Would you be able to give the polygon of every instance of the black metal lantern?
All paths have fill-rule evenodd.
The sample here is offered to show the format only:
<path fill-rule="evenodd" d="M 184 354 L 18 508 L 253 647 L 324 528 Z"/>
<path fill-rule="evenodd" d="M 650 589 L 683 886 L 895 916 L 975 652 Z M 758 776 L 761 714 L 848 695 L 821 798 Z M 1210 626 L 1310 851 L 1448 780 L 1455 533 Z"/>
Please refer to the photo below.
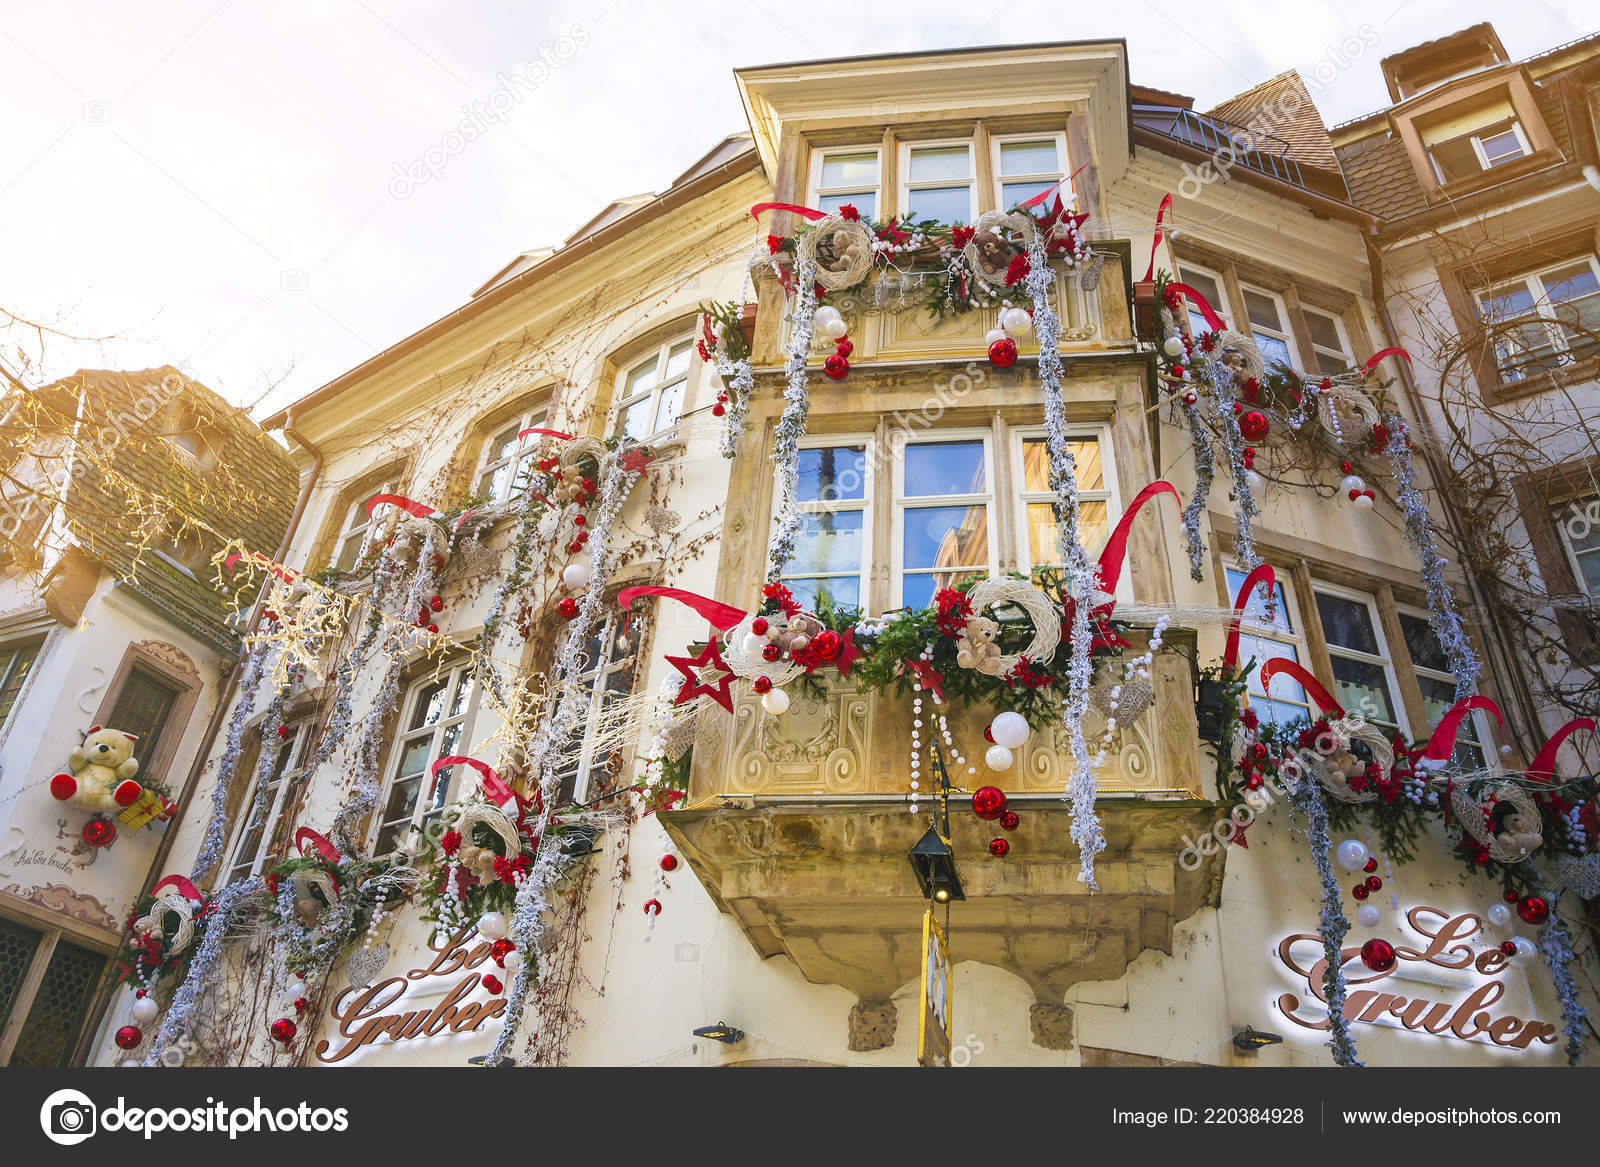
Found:
<path fill-rule="evenodd" d="M 923 895 L 934 902 L 944 903 L 965 898 L 960 880 L 955 867 L 954 856 L 949 840 L 931 825 L 908 855 Z"/>
<path fill-rule="evenodd" d="M 743 1031 L 724 1022 L 720 1022 L 715 1025 L 703 1026 L 693 1030 L 694 1036 L 711 1040 L 730 1045 L 740 1043 L 745 1035 Z"/>

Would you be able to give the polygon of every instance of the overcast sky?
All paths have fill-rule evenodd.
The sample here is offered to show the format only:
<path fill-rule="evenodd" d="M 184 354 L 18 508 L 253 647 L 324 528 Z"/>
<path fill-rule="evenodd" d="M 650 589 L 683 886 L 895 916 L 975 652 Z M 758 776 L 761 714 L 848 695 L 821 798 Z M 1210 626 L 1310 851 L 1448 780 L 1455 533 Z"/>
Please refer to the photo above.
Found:
<path fill-rule="evenodd" d="M 149 4 L 9 0 L 0 10 L 0 106 L 6 154 L 0 160 L 0 308 L 32 317 L 59 318 L 76 334 L 123 334 L 100 352 L 52 343 L 34 382 L 86 365 L 143 368 L 171 362 L 258 415 L 304 394 L 456 306 L 518 251 L 557 243 L 614 197 L 661 189 L 725 134 L 746 127 L 730 70 L 739 66 L 856 54 L 1068 39 L 1127 38 L 1133 81 L 1193 95 L 1202 109 L 1289 67 L 1332 82 L 1313 92 L 1330 126 L 1385 104 L 1379 58 L 1481 20 L 1493 20 L 1510 54 L 1519 58 L 1600 30 L 1591 0 L 1539 0 L 1511 5 L 1483 0 L 1340 0 L 1336 3 L 1134 0 L 1088 6 L 1051 0 L 921 0 L 917 3 L 631 0 L 523 3 L 320 0 L 315 3 L 162 0 Z M 445 136 L 465 120 L 486 126 L 471 143 Z"/>

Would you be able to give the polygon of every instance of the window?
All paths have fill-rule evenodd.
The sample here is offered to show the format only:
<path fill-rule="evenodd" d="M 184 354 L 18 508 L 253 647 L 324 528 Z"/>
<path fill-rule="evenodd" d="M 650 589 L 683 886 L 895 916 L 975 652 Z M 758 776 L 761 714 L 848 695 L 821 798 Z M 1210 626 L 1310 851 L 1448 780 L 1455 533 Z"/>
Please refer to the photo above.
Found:
<path fill-rule="evenodd" d="M 1227 324 L 1230 315 L 1223 291 L 1223 282 L 1220 275 L 1186 263 L 1179 266 L 1179 281 L 1191 287 L 1203 297 Z M 1191 330 L 1196 336 L 1210 331 L 1210 327 L 1197 307 L 1190 305 L 1189 312 Z"/>
<path fill-rule="evenodd" d="M 1018 560 L 1021 568 L 1061 567 L 1058 520 L 1055 504 L 1055 493 L 1050 484 L 1051 460 L 1042 430 L 1018 430 L 1014 450 L 1020 475 L 1020 529 L 1027 534 Z M 1080 502 L 1079 535 L 1091 558 L 1097 555 L 1109 537 L 1112 499 L 1110 485 L 1114 475 L 1102 460 L 1109 457 L 1110 446 L 1098 435 L 1067 435 L 1075 463 Z"/>
<path fill-rule="evenodd" d="M 197 530 L 181 528 L 164 532 L 160 537 L 152 539 L 149 546 L 158 556 L 192 576 L 209 561 L 205 541 Z"/>
<path fill-rule="evenodd" d="M 951 431 L 949 437 L 936 441 L 920 440 L 906 444 L 902 458 L 895 462 L 894 606 L 929 607 L 936 590 L 954 585 L 972 573 L 995 571 L 995 534 L 990 515 L 990 432 Z"/>
<path fill-rule="evenodd" d="M 1334 698 L 1350 713 L 1359 713 L 1375 725 L 1392 730 L 1405 728 L 1402 714 L 1394 696 L 1397 691 L 1386 646 L 1371 597 L 1318 585 L 1316 599 L 1330 656 L 1335 684 Z"/>
<path fill-rule="evenodd" d="M 180 691 L 153 673 L 136 666 L 129 671 L 110 714 L 102 723 L 105 727 L 133 735 L 138 739 L 134 753 L 141 763 L 142 776 L 156 781 L 160 775 L 142 773 L 151 767 Z"/>
<path fill-rule="evenodd" d="M 1600 325 L 1600 267 L 1593 255 L 1510 280 L 1479 293 L 1480 310 L 1485 323 L 1491 326 L 1515 325 L 1510 328 L 1498 328 L 1495 340 L 1496 360 L 1502 382 L 1515 382 L 1542 371 L 1600 355 Z"/>
<path fill-rule="evenodd" d="M 262 779 L 253 774 L 241 804 L 242 810 L 229 855 L 224 884 L 261 873 L 270 857 L 282 854 L 286 813 L 296 802 L 310 773 L 305 765 L 309 748 L 311 721 L 307 719 L 285 725 L 288 731 L 268 773 Z M 267 787 L 257 813 L 256 782 L 264 779 Z"/>
<path fill-rule="evenodd" d="M 1398 618 L 1417 680 L 1430 732 L 1455 703 L 1455 680 L 1443 649 L 1432 627 L 1427 613 L 1416 609 L 1400 609 Z M 1475 711 L 1459 724 L 1452 760 L 1466 769 L 1476 770 L 1485 767 L 1485 758 L 1482 713 Z"/>
<path fill-rule="evenodd" d="M 1275 675 L 1265 690 L 1260 683 L 1261 666 L 1269 659 L 1280 657 L 1304 664 L 1306 660 L 1305 641 L 1290 583 L 1282 573 L 1275 573 L 1272 610 L 1269 618 L 1266 600 L 1258 587 L 1247 604 L 1241 622 L 1238 661 L 1241 666 L 1248 665 L 1248 702 L 1262 722 L 1282 725 L 1315 718 L 1317 712 L 1303 686 L 1284 673 Z M 1236 597 L 1249 573 L 1229 565 L 1225 570 L 1229 596 Z"/>
<path fill-rule="evenodd" d="M 585 649 L 585 663 L 577 682 L 586 705 L 581 721 L 568 740 L 564 755 L 567 759 L 560 774 L 556 805 L 588 800 L 612 773 L 613 761 L 619 756 L 612 750 L 597 758 L 603 741 L 617 741 L 627 719 L 626 700 L 633 688 L 635 657 L 621 632 L 626 616 L 613 605 L 605 622 L 591 637 Z"/>
<path fill-rule="evenodd" d="M 1252 336 L 1265 363 L 1270 367 L 1277 362 L 1297 368 L 1298 362 L 1293 353 L 1286 313 L 1281 297 L 1277 293 L 1242 285 L 1241 290 Z"/>
<path fill-rule="evenodd" d="M 0 730 L 6 726 L 20 694 L 33 668 L 44 642 L 44 636 L 37 636 L 0 646 Z"/>
<path fill-rule="evenodd" d="M 1554 512 L 1553 519 L 1578 584 L 1592 599 L 1600 600 L 1600 495 L 1569 501 Z"/>
<path fill-rule="evenodd" d="M 813 153 L 812 174 L 813 206 L 825 212 L 836 213 L 839 207 L 846 204 L 853 205 L 863 220 L 877 219 L 877 203 L 880 181 L 880 158 L 878 149 L 864 149 L 817 151 Z"/>
<path fill-rule="evenodd" d="M 923 221 L 935 221 L 946 224 L 971 223 L 976 217 L 972 151 L 970 141 L 905 145 L 902 169 L 903 178 L 901 204 L 907 214 Z"/>
<path fill-rule="evenodd" d="M 869 440 L 808 439 L 799 451 L 799 507 L 805 523 L 796 540 L 795 552 L 784 580 L 802 607 L 815 612 L 820 598 L 826 596 L 835 608 L 865 608 L 867 550 L 871 547 L 871 519 L 869 507 L 872 491 Z"/>
<path fill-rule="evenodd" d="M 217 457 L 213 447 L 216 431 L 209 421 L 200 414 L 194 406 L 180 403 L 171 412 L 173 430 L 166 436 L 172 444 L 202 469 L 208 469 L 216 465 Z"/>
<path fill-rule="evenodd" d="M 438 814 L 447 805 L 450 783 L 447 775 L 435 786 L 430 786 L 430 765 L 440 757 L 460 753 L 465 726 L 470 717 L 476 685 L 470 680 L 470 666 L 463 662 L 415 681 L 409 688 L 402 706 L 401 728 L 393 745 L 389 777 L 383 797 L 373 854 L 382 855 L 410 846 L 413 828 L 420 828 L 425 820 Z"/>
<path fill-rule="evenodd" d="M 99 988 L 108 962 L 107 957 L 65 939 L 59 930 L 44 931 L 0 917 L 0 1066 L 62 1067 L 74 1064 L 88 1011 Z"/>
<path fill-rule="evenodd" d="M 647 358 L 635 364 L 622 375 L 621 398 L 618 406 L 616 432 L 619 436 L 639 440 L 675 426 L 681 413 L 693 350 L 693 339 L 689 338 L 662 345 Z"/>
<path fill-rule="evenodd" d="M 496 506 L 505 503 L 528 484 L 531 466 L 538 444 L 538 435 L 530 435 L 526 440 L 517 436 L 528 428 L 544 426 L 547 410 L 541 407 L 524 413 L 508 423 L 485 442 L 476 482 L 475 495 L 486 500 L 487 505 Z"/>
<path fill-rule="evenodd" d="M 1421 134 L 1436 180 L 1442 184 L 1474 176 L 1532 153 L 1527 137 L 1509 101 L 1500 102 L 1422 129 Z"/>
<path fill-rule="evenodd" d="M 1065 174 L 1065 134 L 1058 134 L 1037 137 L 999 138 L 994 140 L 994 166 L 997 188 L 996 206 L 1003 210 L 1010 210 L 1060 183 Z M 1037 217 L 1049 214 L 1054 204 L 1054 198 L 1047 198 L 1031 209 Z M 1071 191 L 1064 189 L 1061 193 L 1063 204 L 1071 202 Z"/>
<path fill-rule="evenodd" d="M 374 520 L 367 510 L 367 504 L 374 495 L 393 492 L 393 482 L 384 482 L 371 492 L 361 491 L 349 504 L 335 543 L 331 562 L 333 567 L 342 572 L 351 572 L 365 558 Z"/>
<path fill-rule="evenodd" d="M 1303 306 L 1302 311 L 1311 341 L 1314 368 L 1317 373 L 1327 376 L 1333 376 L 1347 371 L 1354 363 L 1342 321 L 1334 314 Z"/>

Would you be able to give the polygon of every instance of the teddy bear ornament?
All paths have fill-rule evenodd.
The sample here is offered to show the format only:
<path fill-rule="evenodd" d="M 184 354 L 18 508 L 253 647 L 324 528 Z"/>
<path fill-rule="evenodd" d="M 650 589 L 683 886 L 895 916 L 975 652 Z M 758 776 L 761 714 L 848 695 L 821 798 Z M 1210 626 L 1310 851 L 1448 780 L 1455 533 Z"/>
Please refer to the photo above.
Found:
<path fill-rule="evenodd" d="M 95 813 L 112 814 L 123 810 L 139 801 L 145 789 L 134 779 L 139 771 L 139 762 L 132 756 L 138 737 L 119 730 L 94 726 L 89 730 L 80 746 L 72 750 L 68 760 L 70 772 L 57 773 L 50 781 L 50 793 L 58 800 Z"/>

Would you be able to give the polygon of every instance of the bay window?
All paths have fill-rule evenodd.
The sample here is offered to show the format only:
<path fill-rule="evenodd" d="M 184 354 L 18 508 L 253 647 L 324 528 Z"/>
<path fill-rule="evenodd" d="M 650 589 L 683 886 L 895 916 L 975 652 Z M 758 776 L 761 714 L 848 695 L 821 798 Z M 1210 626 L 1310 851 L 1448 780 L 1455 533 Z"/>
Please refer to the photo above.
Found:
<path fill-rule="evenodd" d="M 871 541 L 871 464 L 869 439 L 806 439 L 799 452 L 799 507 L 804 524 L 795 542 L 795 553 L 784 580 L 800 604 L 814 612 L 823 596 L 836 608 L 863 608 L 866 600 L 867 559 Z"/>
<path fill-rule="evenodd" d="M 620 437 L 641 440 L 676 426 L 682 410 L 694 349 L 693 336 L 662 344 L 647 357 L 635 363 L 620 375 L 615 433 Z"/>
<path fill-rule="evenodd" d="M 908 144 L 902 146 L 902 163 L 901 206 L 907 214 L 921 221 L 936 221 L 944 224 L 973 223 L 977 216 L 971 141 L 961 141 Z"/>
<path fill-rule="evenodd" d="M 990 512 L 993 499 L 990 430 L 974 431 L 945 431 L 937 441 L 921 438 L 907 443 L 894 468 L 894 594 L 891 606 L 929 607 L 937 590 L 952 587 L 973 573 L 994 573 L 996 558 L 996 535 Z"/>
<path fill-rule="evenodd" d="M 1442 184 L 1470 177 L 1531 154 L 1533 149 L 1509 99 L 1491 105 L 1476 109 L 1421 130 L 1421 137 L 1437 181 Z"/>
<path fill-rule="evenodd" d="M 993 157 L 998 209 L 1009 211 L 1061 183 L 1066 173 L 1065 134 L 1057 133 L 1052 135 L 1004 137 L 993 139 Z M 1055 198 L 1050 196 L 1029 210 L 1038 217 L 1048 214 L 1054 206 Z M 1063 188 L 1060 192 L 1064 206 L 1071 203 L 1071 190 Z"/>
<path fill-rule="evenodd" d="M 1360 713 L 1368 721 L 1386 730 L 1406 730 L 1389 655 L 1372 596 L 1320 584 L 1315 587 L 1315 597 L 1332 666 L 1335 699 L 1350 713 Z"/>
<path fill-rule="evenodd" d="M 401 719 L 390 753 L 386 783 L 380 794 L 373 855 L 383 855 L 411 846 L 417 831 L 449 804 L 454 770 L 442 773 L 438 784 L 433 784 L 429 767 L 440 757 L 461 753 L 475 703 L 475 691 L 470 662 L 463 661 L 415 680 L 408 688 L 401 706 Z"/>
<path fill-rule="evenodd" d="M 1600 294 L 1600 263 L 1591 255 L 1507 280 L 1478 293 L 1480 315 L 1486 324 L 1496 329 L 1494 347 L 1501 381 L 1514 382 L 1543 371 L 1600 355 Z"/>
<path fill-rule="evenodd" d="M 837 213 L 841 205 L 853 205 L 863 220 L 871 221 L 877 218 L 880 181 L 880 156 L 878 148 L 814 151 L 812 162 L 812 206 L 827 213 Z"/>

